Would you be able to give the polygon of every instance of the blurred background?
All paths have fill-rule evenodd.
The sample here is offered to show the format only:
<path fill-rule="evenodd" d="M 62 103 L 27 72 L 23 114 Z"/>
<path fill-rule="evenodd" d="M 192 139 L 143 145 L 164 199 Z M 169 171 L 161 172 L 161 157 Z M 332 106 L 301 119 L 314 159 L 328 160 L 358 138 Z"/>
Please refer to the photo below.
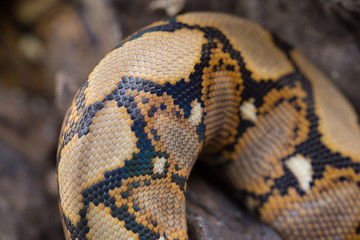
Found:
<path fill-rule="evenodd" d="M 5 0 L 0 2 L 0 202 L 0 240 L 33 239 L 64 239 L 58 212 L 55 173 L 57 141 L 63 116 L 72 99 L 75 92 L 99 60 L 126 36 L 154 21 L 188 11 L 217 11 L 230 13 L 251 19 L 272 30 L 302 51 L 330 76 L 349 98 L 360 113 L 360 0 L 276 0 L 270 1 L 258 0 L 81 0 Z M 250 216 L 227 195 L 225 190 L 205 172 L 201 166 L 196 167 L 191 177 L 187 194 L 187 219 L 191 239 L 280 239 L 275 232 L 255 220 Z"/>

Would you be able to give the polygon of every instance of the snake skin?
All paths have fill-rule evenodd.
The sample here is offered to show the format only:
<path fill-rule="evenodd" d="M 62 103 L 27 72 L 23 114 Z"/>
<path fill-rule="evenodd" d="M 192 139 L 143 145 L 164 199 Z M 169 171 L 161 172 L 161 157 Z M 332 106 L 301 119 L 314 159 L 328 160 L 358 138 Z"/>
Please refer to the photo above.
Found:
<path fill-rule="evenodd" d="M 229 15 L 213 13 L 190 13 L 152 24 L 129 37 L 100 61 L 78 92 L 64 120 L 59 142 L 57 162 L 57 174 L 60 208 L 67 239 L 118 239 L 181 240 L 188 239 L 185 214 L 185 193 L 190 172 L 200 152 L 220 156 L 212 163 L 237 194 L 243 195 L 245 205 L 286 239 L 360 239 L 360 131 L 357 114 L 345 98 L 316 67 L 297 51 L 267 30 L 249 21 Z"/>

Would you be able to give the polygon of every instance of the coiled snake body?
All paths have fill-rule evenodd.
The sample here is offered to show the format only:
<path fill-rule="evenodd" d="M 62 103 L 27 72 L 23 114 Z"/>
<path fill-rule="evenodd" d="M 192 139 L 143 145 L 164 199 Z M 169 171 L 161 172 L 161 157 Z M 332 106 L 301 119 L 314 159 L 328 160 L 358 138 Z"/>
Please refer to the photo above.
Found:
<path fill-rule="evenodd" d="M 360 132 L 357 115 L 348 102 L 318 69 L 297 51 L 268 31 L 249 21 L 224 14 L 208 13 L 189 13 L 153 24 L 130 36 L 101 60 L 78 92 L 65 118 L 60 137 L 57 162 L 59 202 L 67 239 L 187 239 L 185 211 L 186 180 L 199 153 L 217 154 L 219 161 L 212 162 L 236 192 L 241 193 L 247 206 L 257 214 L 261 220 L 274 228 L 286 239 L 360 239 Z"/>

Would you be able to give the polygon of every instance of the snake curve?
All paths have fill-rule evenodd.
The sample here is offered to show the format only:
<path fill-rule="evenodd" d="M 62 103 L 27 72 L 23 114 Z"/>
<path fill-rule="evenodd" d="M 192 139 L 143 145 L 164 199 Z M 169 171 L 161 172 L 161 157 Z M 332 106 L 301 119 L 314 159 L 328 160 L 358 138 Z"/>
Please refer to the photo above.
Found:
<path fill-rule="evenodd" d="M 285 239 L 360 239 L 360 132 L 357 113 L 330 81 L 299 52 L 259 25 L 237 17 L 216 13 L 188 13 L 152 24 L 127 38 L 101 60 L 77 93 L 63 123 L 57 155 L 57 176 L 60 206 L 66 239 L 118 239 L 181 240 L 188 239 L 185 215 L 185 194 L 188 176 L 199 153 L 216 154 L 220 160 L 212 162 L 234 191 L 244 196 L 244 202 L 261 220 L 275 229 Z"/>

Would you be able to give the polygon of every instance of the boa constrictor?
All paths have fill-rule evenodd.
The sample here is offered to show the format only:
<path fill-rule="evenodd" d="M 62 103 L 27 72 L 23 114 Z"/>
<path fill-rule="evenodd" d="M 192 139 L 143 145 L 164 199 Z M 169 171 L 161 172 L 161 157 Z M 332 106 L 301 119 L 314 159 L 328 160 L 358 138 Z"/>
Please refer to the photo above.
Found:
<path fill-rule="evenodd" d="M 70 239 L 138 239 L 143 240 L 188 239 L 185 215 L 185 199 L 186 183 L 192 167 L 200 152 L 218 156 L 219 161 L 211 162 L 235 192 L 243 195 L 244 203 L 264 222 L 270 225 L 286 239 L 360 239 L 360 132 L 357 115 L 351 105 L 323 74 L 300 53 L 267 30 L 249 21 L 229 15 L 213 13 L 190 13 L 154 23 L 130 36 L 102 59 L 79 90 L 64 120 L 59 142 L 57 162 L 59 201 L 66 237 Z"/>

